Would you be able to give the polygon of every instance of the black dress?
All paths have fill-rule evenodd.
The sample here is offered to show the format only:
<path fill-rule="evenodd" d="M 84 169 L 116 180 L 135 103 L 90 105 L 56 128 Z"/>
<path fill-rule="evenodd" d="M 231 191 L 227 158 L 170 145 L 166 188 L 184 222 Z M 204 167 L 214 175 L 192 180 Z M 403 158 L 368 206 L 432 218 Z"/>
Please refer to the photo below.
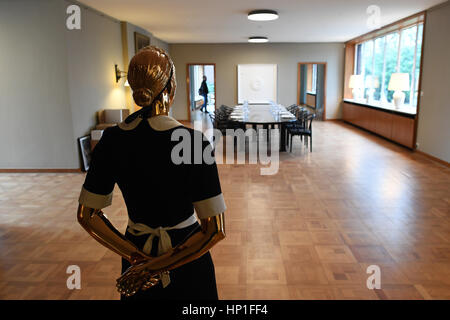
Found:
<path fill-rule="evenodd" d="M 111 204 L 112 194 L 115 183 L 119 186 L 126 204 L 130 220 L 136 223 L 141 223 L 153 228 L 174 226 L 187 219 L 194 213 L 194 208 L 199 219 L 214 216 L 226 211 L 220 186 L 216 163 L 198 157 L 199 151 L 213 155 L 212 147 L 201 132 L 185 127 L 168 116 L 158 116 L 148 119 L 137 118 L 129 124 L 124 122 L 117 126 L 106 129 L 93 152 L 91 164 L 84 183 L 79 202 L 92 208 L 101 209 Z M 170 284 L 164 288 L 161 283 L 145 291 L 141 291 L 128 298 L 122 295 L 121 299 L 218 299 L 214 268 L 210 252 L 195 260 L 170 271 Z M 201 230 L 197 222 L 185 228 L 167 231 L 174 247 L 185 239 L 190 233 Z M 134 236 L 127 230 L 125 237 L 142 249 L 148 235 Z M 154 237 L 151 255 L 156 256 L 159 238 Z M 129 262 L 122 258 L 122 273 L 130 266 Z M 182 140 L 185 144 L 189 139 L 191 142 L 188 148 L 180 148 Z M 173 161 L 174 156 L 184 156 L 181 164 L 179 160 Z"/>

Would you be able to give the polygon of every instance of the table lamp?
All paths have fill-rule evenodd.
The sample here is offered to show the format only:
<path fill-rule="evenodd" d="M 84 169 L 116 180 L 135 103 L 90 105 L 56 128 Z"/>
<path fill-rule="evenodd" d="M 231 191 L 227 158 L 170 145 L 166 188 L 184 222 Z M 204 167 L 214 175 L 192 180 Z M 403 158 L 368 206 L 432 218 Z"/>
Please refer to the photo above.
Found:
<path fill-rule="evenodd" d="M 402 91 L 406 91 L 410 90 L 409 78 L 409 74 L 407 73 L 393 73 L 391 76 L 388 87 L 388 91 L 389 90 L 395 91 L 393 97 L 394 105 L 395 105 L 397 109 L 403 105 L 405 98 L 405 93 Z"/>
<path fill-rule="evenodd" d="M 353 89 L 352 91 L 353 95 L 353 99 L 358 100 L 360 97 L 360 91 L 363 87 L 364 89 L 364 80 L 362 75 L 355 75 L 355 74 L 350 76 L 349 84 L 349 88 Z"/>

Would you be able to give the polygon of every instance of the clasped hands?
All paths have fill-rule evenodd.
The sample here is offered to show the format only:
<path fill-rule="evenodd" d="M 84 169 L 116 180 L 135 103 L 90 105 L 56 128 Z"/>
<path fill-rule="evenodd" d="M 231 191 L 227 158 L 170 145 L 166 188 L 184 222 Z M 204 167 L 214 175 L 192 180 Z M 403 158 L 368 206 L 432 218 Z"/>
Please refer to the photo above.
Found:
<path fill-rule="evenodd" d="M 154 257 L 148 256 L 142 253 L 135 253 L 132 257 L 132 266 L 127 269 L 116 281 L 116 286 L 119 293 L 128 297 L 133 295 L 140 290 L 146 290 L 156 285 L 161 279 L 161 275 L 164 273 L 169 273 L 169 271 L 160 272 L 155 270 L 154 262 L 156 258 Z"/>

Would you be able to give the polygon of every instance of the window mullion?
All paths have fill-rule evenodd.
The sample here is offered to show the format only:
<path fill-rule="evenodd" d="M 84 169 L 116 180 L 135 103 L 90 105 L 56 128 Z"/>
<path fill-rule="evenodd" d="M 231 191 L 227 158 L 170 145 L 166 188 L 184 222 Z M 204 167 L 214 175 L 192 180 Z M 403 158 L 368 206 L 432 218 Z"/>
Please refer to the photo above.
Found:
<path fill-rule="evenodd" d="M 399 31 L 398 32 L 399 36 L 398 43 L 397 62 L 396 71 L 397 73 L 400 72 L 400 61 L 401 55 L 400 57 L 401 47 L 402 34 L 401 30 Z"/>

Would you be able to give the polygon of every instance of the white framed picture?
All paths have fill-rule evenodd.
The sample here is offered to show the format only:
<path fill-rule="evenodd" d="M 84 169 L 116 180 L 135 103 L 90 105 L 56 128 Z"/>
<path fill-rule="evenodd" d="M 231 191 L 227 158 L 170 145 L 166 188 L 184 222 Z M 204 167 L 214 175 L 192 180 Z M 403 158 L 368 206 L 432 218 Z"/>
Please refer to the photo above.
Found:
<path fill-rule="evenodd" d="M 82 137 L 78 138 L 82 163 L 82 170 L 86 172 L 89 170 L 91 159 L 91 153 L 92 155 L 91 146 L 91 135 L 87 135 Z"/>
<path fill-rule="evenodd" d="M 237 68 L 238 88 L 238 104 L 243 104 L 245 100 L 250 104 L 267 104 L 271 101 L 277 102 L 277 64 L 239 64 Z"/>

